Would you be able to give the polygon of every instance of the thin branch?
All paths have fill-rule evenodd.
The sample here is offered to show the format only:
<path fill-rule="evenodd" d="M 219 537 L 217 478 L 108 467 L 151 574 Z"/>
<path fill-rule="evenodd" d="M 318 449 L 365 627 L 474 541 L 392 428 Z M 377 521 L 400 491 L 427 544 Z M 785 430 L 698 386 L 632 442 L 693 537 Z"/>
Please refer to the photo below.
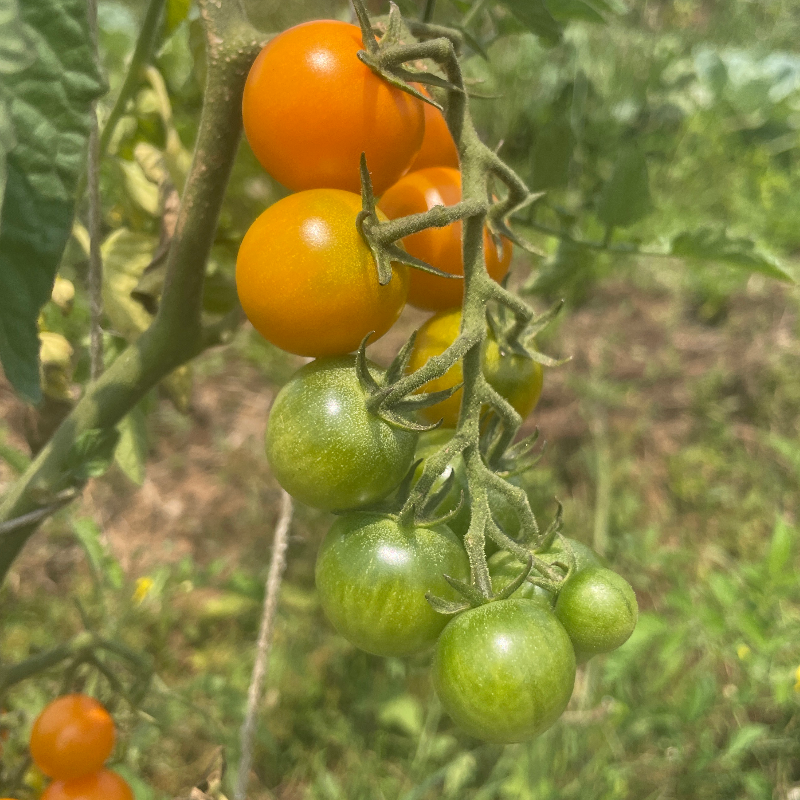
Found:
<path fill-rule="evenodd" d="M 273 549 L 266 586 L 265 597 L 257 645 L 257 652 L 248 693 L 247 710 L 240 734 L 241 750 L 241 757 L 234 796 L 234 800 L 245 800 L 250 773 L 257 712 L 269 666 L 269 659 L 282 575 L 286 564 L 286 552 L 288 544 L 288 533 L 291 521 L 293 507 L 290 495 L 284 491 L 281 500 L 281 508 L 273 542 Z"/>

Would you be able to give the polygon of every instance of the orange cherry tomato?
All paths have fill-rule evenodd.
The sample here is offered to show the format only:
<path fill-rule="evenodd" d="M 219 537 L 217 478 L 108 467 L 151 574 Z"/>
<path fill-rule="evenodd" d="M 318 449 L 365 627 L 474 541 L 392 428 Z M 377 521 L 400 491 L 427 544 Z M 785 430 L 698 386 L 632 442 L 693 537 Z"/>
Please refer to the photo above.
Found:
<path fill-rule="evenodd" d="M 360 27 L 331 19 L 298 24 L 273 38 L 255 59 L 246 82 L 243 99 L 243 123 L 248 142 L 259 161 L 272 176 L 293 191 L 315 188 L 335 188 L 358 192 L 360 188 L 359 158 L 364 151 L 376 194 L 380 194 L 407 170 L 420 148 L 424 132 L 424 103 L 384 81 L 357 58 L 357 52 L 364 49 Z"/>
<path fill-rule="evenodd" d="M 116 773 L 108 770 L 103 770 L 86 776 L 70 780 L 59 780 L 50 784 L 41 796 L 40 800 L 134 800 L 134 794 L 126 781 Z"/>
<path fill-rule="evenodd" d="M 488 334 L 484 344 L 482 359 L 482 369 L 487 382 L 514 407 L 523 418 L 527 417 L 538 403 L 543 387 L 543 370 L 540 364 L 527 357 L 504 353 L 492 335 Z M 455 341 L 461 327 L 461 308 L 438 312 L 419 329 L 409 361 L 407 372 L 412 372 L 421 367 L 432 357 L 441 354 Z M 443 427 L 455 427 L 458 421 L 463 391 L 459 389 L 453 396 L 435 405 L 419 411 L 427 422 L 435 423 L 441 419 Z M 462 382 L 463 378 L 461 362 L 452 367 L 442 376 L 425 384 L 421 391 L 439 391 L 448 389 Z"/>
<path fill-rule="evenodd" d="M 412 172 L 430 167 L 444 167 L 459 168 L 459 160 L 457 148 L 441 111 L 426 102 L 424 106 L 425 122 L 425 131 L 421 148 L 408 172 Z"/>
<path fill-rule="evenodd" d="M 408 293 L 408 268 L 397 264 L 389 284 L 380 286 L 374 258 L 356 228 L 355 220 L 362 207 L 360 195 L 336 189 L 317 189 L 290 195 L 274 204 L 258 217 L 244 237 L 237 256 L 236 283 L 242 307 L 255 328 L 268 340 L 282 349 L 299 355 L 316 357 L 342 355 L 354 351 L 368 332 L 375 331 L 372 342 L 383 335 L 400 315 Z"/>
<path fill-rule="evenodd" d="M 46 706 L 34 723 L 30 740 L 30 751 L 35 764 L 49 777 L 61 780 L 77 778 L 98 771 L 110 755 L 114 745 L 115 733 L 113 720 L 104 707 L 93 698 L 80 694 L 72 694 L 57 698 Z"/>
<path fill-rule="evenodd" d="M 427 211 L 437 205 L 452 206 L 461 200 L 461 176 L 458 170 L 445 167 L 432 167 L 407 174 L 385 192 L 378 206 L 390 219 Z M 410 254 L 450 274 L 464 276 L 461 240 L 462 223 L 458 221 L 443 228 L 430 228 L 402 239 L 403 245 Z M 411 269 L 408 302 L 422 309 L 439 310 L 460 306 L 463 301 L 463 281 L 440 277 L 415 269 Z M 502 238 L 502 250 L 500 254 L 491 235 L 484 230 L 484 255 L 489 275 L 499 282 L 508 272 L 513 248 L 508 240 Z"/>

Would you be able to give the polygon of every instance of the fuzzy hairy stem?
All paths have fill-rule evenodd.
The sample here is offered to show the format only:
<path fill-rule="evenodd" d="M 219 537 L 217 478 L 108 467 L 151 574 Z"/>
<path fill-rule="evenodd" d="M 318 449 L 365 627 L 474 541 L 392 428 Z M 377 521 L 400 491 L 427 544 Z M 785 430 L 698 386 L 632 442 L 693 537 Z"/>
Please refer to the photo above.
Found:
<path fill-rule="evenodd" d="M 41 498 L 62 487 L 65 469 L 77 438 L 91 429 L 111 430 L 153 386 L 177 367 L 202 351 L 206 339 L 201 322 L 201 304 L 206 262 L 213 242 L 219 213 L 241 135 L 241 97 L 248 70 L 260 48 L 263 36 L 248 24 L 239 3 L 218 4 L 212 0 L 202 0 L 200 9 L 207 33 L 208 77 L 202 113 L 192 165 L 186 182 L 177 227 L 170 249 L 164 291 L 158 313 L 149 328 L 129 347 L 99 379 L 88 386 L 83 397 L 0 504 L 0 523 L 36 510 L 42 505 Z M 36 523 L 11 532 L 0 541 L 0 583 L 4 579 L 13 561 L 36 528 Z"/>

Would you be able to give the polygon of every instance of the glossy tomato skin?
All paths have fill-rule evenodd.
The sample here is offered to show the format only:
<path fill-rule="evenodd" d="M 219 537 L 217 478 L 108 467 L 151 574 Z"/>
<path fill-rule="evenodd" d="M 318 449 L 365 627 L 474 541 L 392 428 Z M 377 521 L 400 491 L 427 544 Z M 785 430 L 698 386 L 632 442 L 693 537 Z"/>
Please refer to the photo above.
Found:
<path fill-rule="evenodd" d="M 485 341 L 482 366 L 484 375 L 488 383 L 515 408 L 524 419 L 533 411 L 541 396 L 543 385 L 543 368 L 540 364 L 525 356 L 503 352 L 494 338 L 490 334 Z"/>
<path fill-rule="evenodd" d="M 364 49 L 359 27 L 334 20 L 318 20 L 294 26 L 273 38 L 254 61 L 246 82 L 243 99 L 243 124 L 249 144 L 262 165 L 274 178 L 293 191 L 315 188 L 334 188 L 360 192 L 360 156 L 364 151 L 377 195 L 397 180 L 411 164 L 421 146 L 424 130 L 424 103 L 384 81 L 357 58 L 358 51 Z"/>
<path fill-rule="evenodd" d="M 551 726 L 565 709 L 572 692 L 575 675 L 575 655 L 566 631 L 553 614 L 536 601 L 525 599 L 510 599 L 488 603 L 461 613 L 452 619 L 439 637 L 434 654 L 432 669 L 434 686 L 444 708 L 458 726 L 474 736 L 491 742 L 508 743 L 531 739 Z"/>
<path fill-rule="evenodd" d="M 426 102 L 424 106 L 425 130 L 421 148 L 408 172 L 413 172 L 431 167 L 446 167 L 459 169 L 459 160 L 457 148 L 441 111 Z"/>
<path fill-rule="evenodd" d="M 446 599 L 457 600 L 455 592 L 445 580 L 443 573 L 466 582 L 469 578 L 469 562 L 460 540 L 445 526 L 401 528 L 394 519 L 374 514 L 354 513 L 340 517 L 329 530 L 319 551 L 315 571 L 317 591 L 325 614 L 339 633 L 361 649 L 380 656 L 405 656 L 424 651 L 433 645 L 447 621 L 447 617 L 434 611 L 425 598 L 427 591 Z"/>
<path fill-rule="evenodd" d="M 61 780 L 77 778 L 95 772 L 101 768 L 113 750 L 115 738 L 115 730 L 113 720 L 103 706 L 93 698 L 80 694 L 71 694 L 57 698 L 47 705 L 34 722 L 30 740 L 30 754 L 37 766 L 49 777 Z"/>
<path fill-rule="evenodd" d="M 583 660 L 597 654 L 611 651 L 622 645 L 633 632 L 638 616 L 638 605 L 632 587 L 624 578 L 611 570 L 602 567 L 590 566 L 572 575 L 561 588 L 555 607 L 555 614 L 564 626 L 579 656 Z"/>
<path fill-rule="evenodd" d="M 126 781 L 115 772 L 108 770 L 102 770 L 83 777 L 70 780 L 60 780 L 50 784 L 41 796 L 40 800 L 134 800 L 134 795 Z"/>
<path fill-rule="evenodd" d="M 377 501 L 398 485 L 412 464 L 418 434 L 391 425 L 370 412 L 366 406 L 366 396 L 355 373 L 355 356 L 345 356 L 334 359 L 319 359 L 301 368 L 279 392 L 272 407 L 266 433 L 266 454 L 275 476 L 284 489 L 301 502 L 325 510 L 341 510 L 353 508 Z M 379 373 L 379 368 L 372 364 L 373 375 Z"/>
<path fill-rule="evenodd" d="M 445 167 L 432 167 L 408 173 L 385 192 L 380 201 L 379 208 L 390 219 L 427 211 L 437 205 L 451 206 L 461 201 L 461 175 L 457 169 Z M 430 228 L 402 239 L 403 245 L 410 254 L 445 272 L 460 276 L 464 275 L 461 242 L 462 223 L 458 221 L 443 228 Z M 412 268 L 410 279 L 408 302 L 422 309 L 439 310 L 460 307 L 463 301 L 463 281 L 440 277 Z M 488 274 L 499 282 L 509 270 L 512 253 L 511 243 L 502 238 L 502 249 L 500 253 L 489 232 L 484 230 L 484 254 Z"/>
<path fill-rule="evenodd" d="M 355 220 L 362 207 L 360 195 L 333 189 L 318 189 L 291 195 L 272 205 L 255 220 L 242 241 L 237 258 L 236 273 L 237 290 L 244 311 L 255 328 L 269 341 L 288 352 L 313 357 L 341 355 L 356 350 L 364 336 L 374 330 L 373 342 L 394 324 L 406 302 L 409 276 L 407 267 L 395 266 L 392 278 L 386 286 L 380 286 L 374 259 L 356 228 Z"/>
<path fill-rule="evenodd" d="M 502 353 L 493 337 L 487 334 L 482 359 L 482 369 L 487 380 L 524 418 L 533 410 L 541 395 L 543 379 L 541 366 L 530 359 L 512 354 Z M 443 352 L 454 342 L 459 333 L 461 322 L 461 309 L 450 309 L 438 312 L 423 324 L 418 331 L 409 361 L 408 372 L 414 371 L 423 366 L 430 358 Z M 448 399 L 420 411 L 421 416 L 428 422 L 438 422 L 441 418 L 443 427 L 453 428 L 457 425 L 463 391 L 459 390 Z M 462 363 L 458 362 L 442 376 L 429 382 L 423 387 L 423 391 L 438 391 L 450 388 L 463 381 Z"/>

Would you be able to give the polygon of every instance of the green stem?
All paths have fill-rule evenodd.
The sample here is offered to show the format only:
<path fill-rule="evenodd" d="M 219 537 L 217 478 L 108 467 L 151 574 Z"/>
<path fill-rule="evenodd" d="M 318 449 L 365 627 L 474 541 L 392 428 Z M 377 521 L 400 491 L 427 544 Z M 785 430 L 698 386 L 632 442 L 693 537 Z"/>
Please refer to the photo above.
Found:
<path fill-rule="evenodd" d="M 0 666 L 0 695 L 9 688 L 19 682 L 53 667 L 69 658 L 90 650 L 94 641 L 93 636 L 87 632 L 78 635 L 70 641 L 47 651 L 38 654 L 11 666 Z"/>
<path fill-rule="evenodd" d="M 141 81 L 143 69 L 149 64 L 159 33 L 159 23 L 166 0 L 150 0 L 134 50 L 128 70 L 116 100 L 107 119 L 100 136 L 99 149 L 99 155 L 101 159 L 105 155 L 117 124 L 125 113 L 128 103 L 135 93 Z"/>
<path fill-rule="evenodd" d="M 432 20 L 436 4 L 436 0 L 426 0 L 425 6 L 421 15 L 421 22 L 428 23 Z"/>
<path fill-rule="evenodd" d="M 159 311 L 150 327 L 129 347 L 99 379 L 88 386 L 81 400 L 0 504 L 0 522 L 21 516 L 42 507 L 39 498 L 62 486 L 73 445 L 81 434 L 93 429 L 110 429 L 117 425 L 144 395 L 170 372 L 202 351 L 205 342 L 201 319 L 202 294 L 206 262 L 214 239 L 218 216 L 241 135 L 241 97 L 248 70 L 260 48 L 262 35 L 247 23 L 238 4 L 219 4 L 211 0 L 201 0 L 201 14 L 207 30 L 208 74 L 202 114 L 193 160 L 184 190 L 181 209 L 168 258 L 167 275 Z M 6 535 L 0 541 L 0 583 L 37 524 L 33 523 Z"/>

